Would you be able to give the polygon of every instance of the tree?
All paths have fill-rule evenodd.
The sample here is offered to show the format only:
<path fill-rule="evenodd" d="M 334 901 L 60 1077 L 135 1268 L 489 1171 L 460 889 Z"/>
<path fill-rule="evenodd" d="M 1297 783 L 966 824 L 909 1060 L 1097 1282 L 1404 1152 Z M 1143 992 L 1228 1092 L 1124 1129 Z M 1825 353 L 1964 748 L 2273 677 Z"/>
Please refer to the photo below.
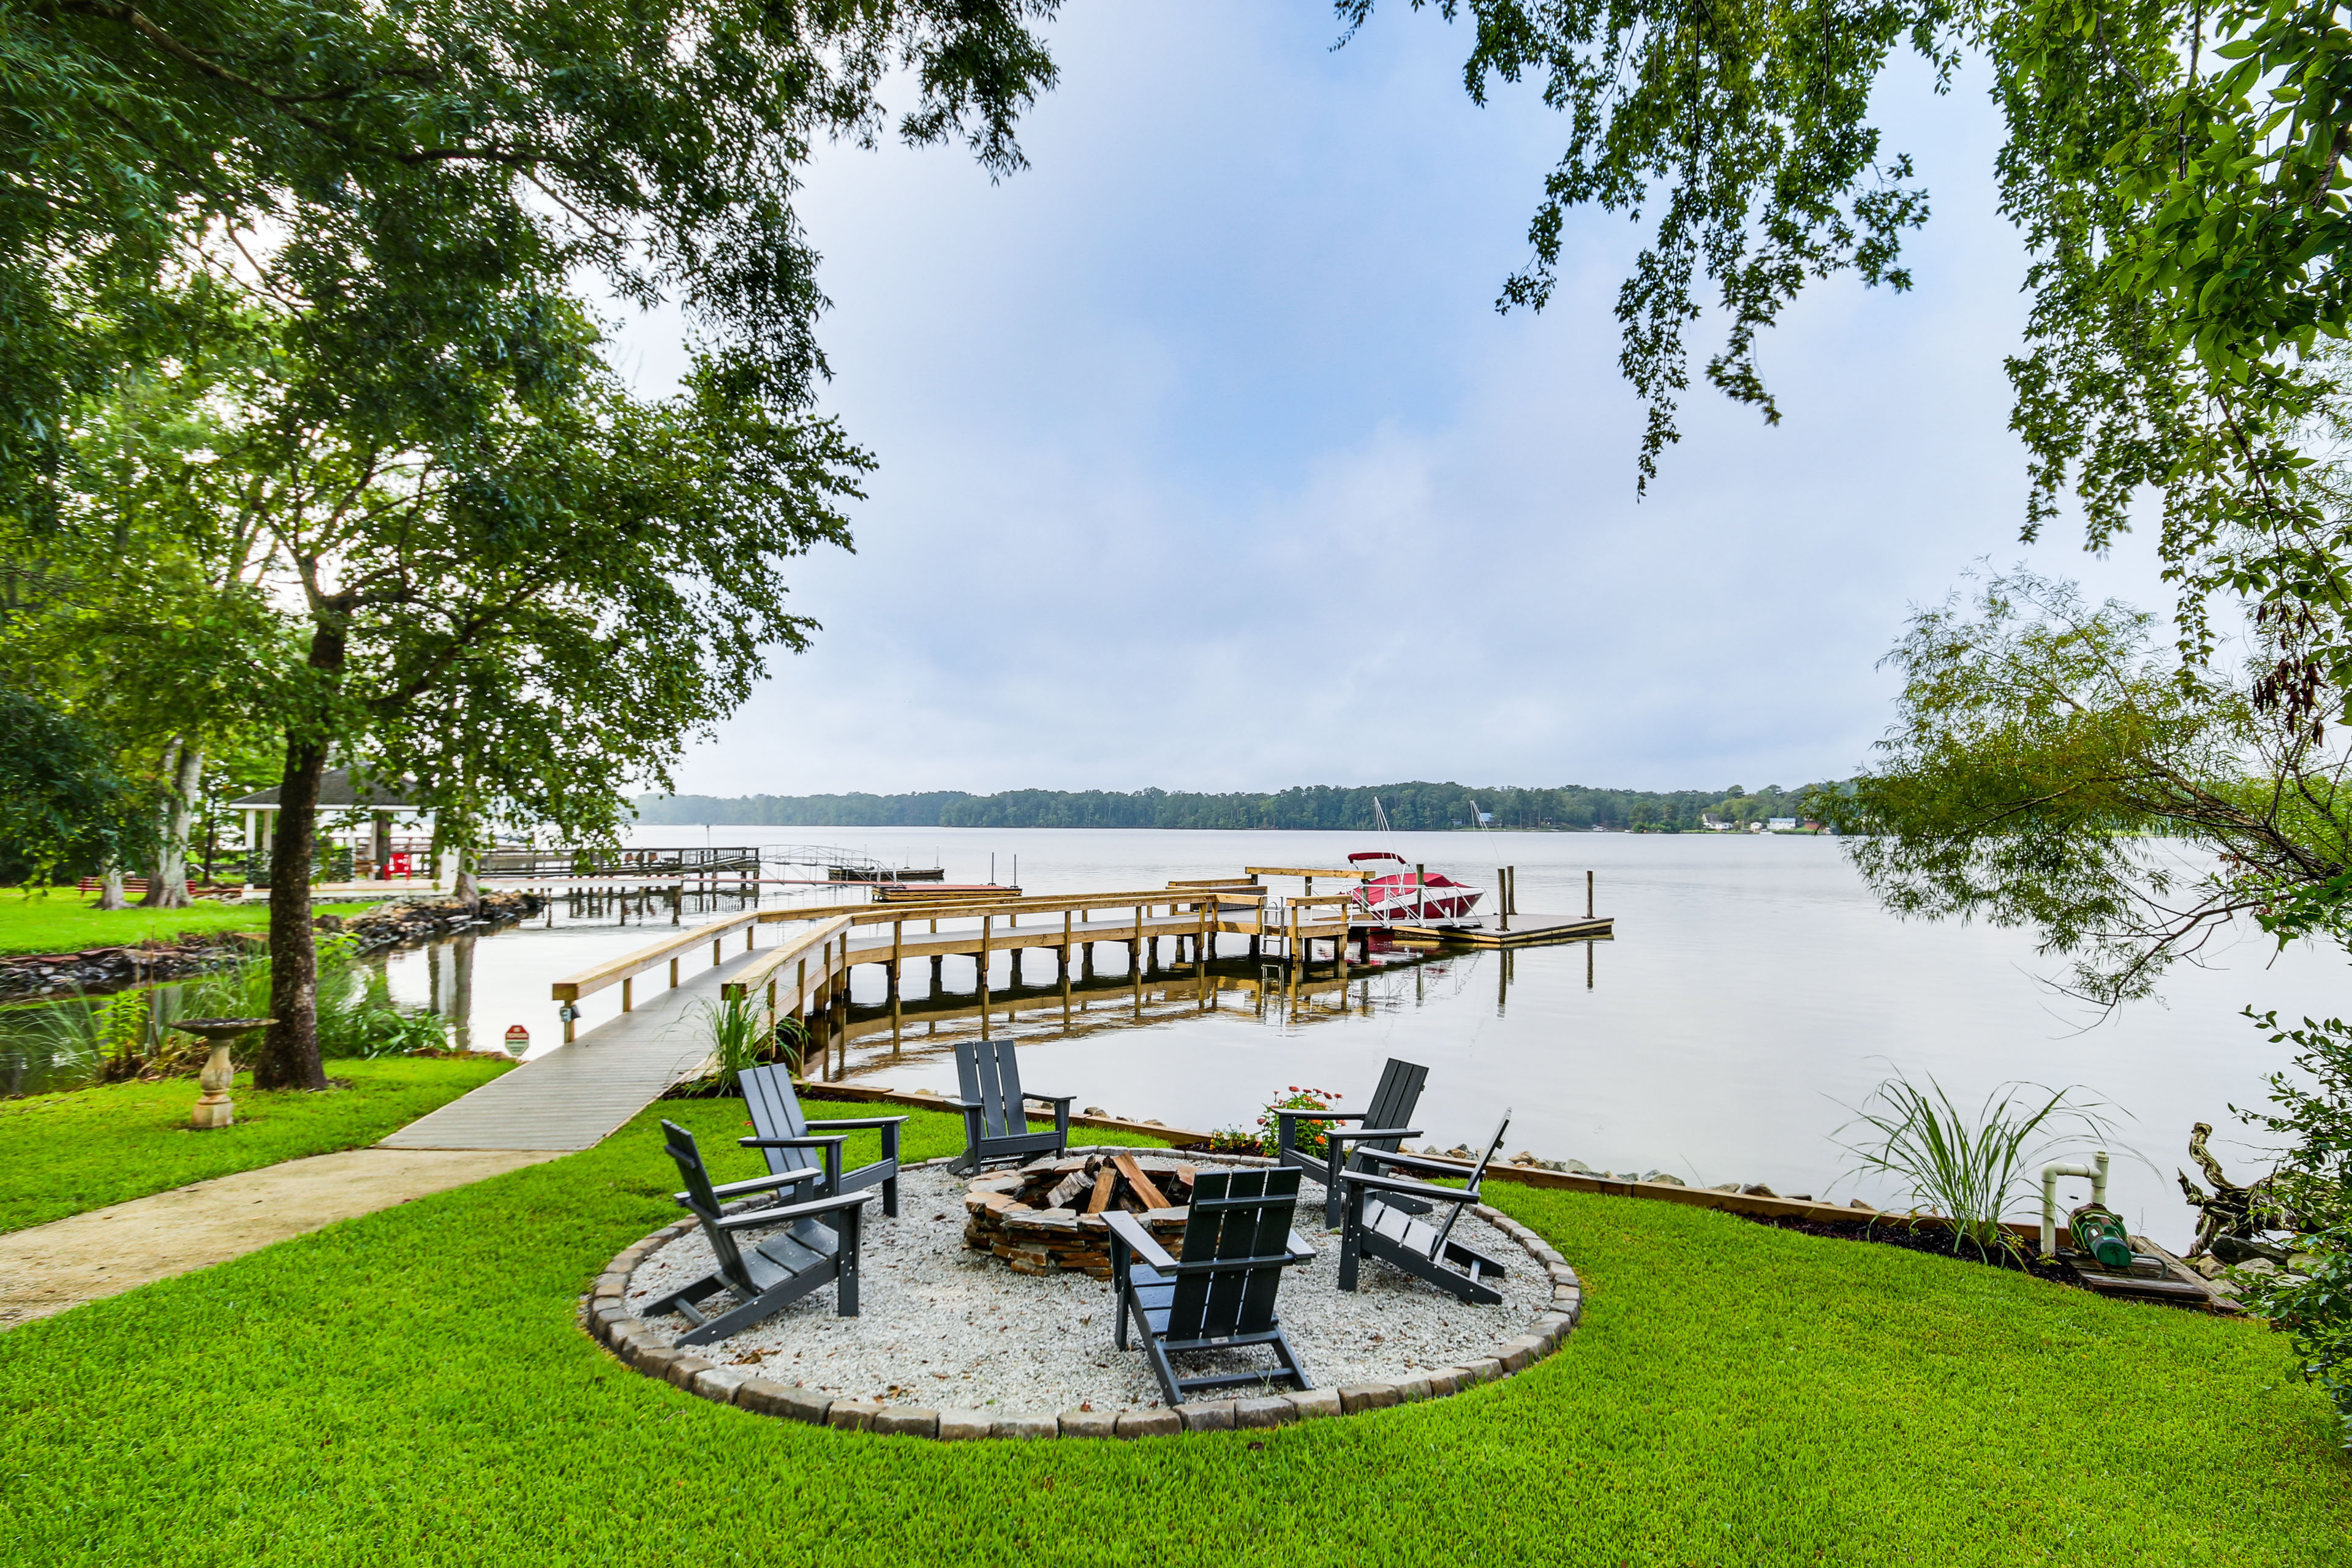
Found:
<path fill-rule="evenodd" d="M 25 690 L 0 683 L 0 872 L 28 882 L 45 882 L 62 864 L 115 862 L 134 850 L 142 831 L 145 802 L 140 790 L 114 768 L 111 738 Z"/>
<path fill-rule="evenodd" d="M 195 272 L 299 314 L 310 363 L 394 424 L 429 411 L 438 371 L 454 353 L 527 373 L 569 330 L 541 308 L 584 274 L 634 302 L 678 298 L 738 396 L 799 407 L 823 364 L 814 339 L 814 260 L 791 206 L 799 168 L 824 138 L 872 142 L 883 132 L 882 79 L 900 70 L 915 99 L 897 131 L 914 143 L 961 138 L 993 174 L 1020 167 L 1015 118 L 1055 78 L 1031 22 L 1051 16 L 1058 0 L 593 0 L 555 7 L 439 0 L 339 8 L 267 0 L 142 7 L 111 0 L 51 0 L 0 7 L 0 56 L 11 111 L 0 127 L 0 502 L 37 513 L 58 463 L 58 433 L 75 399 L 101 390 L 121 366 L 90 319 L 162 320 L 169 289 Z"/>
<path fill-rule="evenodd" d="M 0 555 L 14 588 L 11 611 L 0 624 L 0 661 L 20 683 L 45 685 L 118 748 L 110 768 L 151 800 L 158 820 L 132 841 L 145 845 L 151 905 L 187 904 L 186 845 L 207 749 L 231 744 L 269 710 L 274 672 L 284 664 L 284 631 L 260 591 L 268 556 L 254 531 L 221 510 L 202 482 L 222 428 L 210 403 L 219 383 L 205 354 L 153 364 L 79 404 L 62 431 L 55 510 L 39 524 L 0 512 Z M 106 907 L 119 907 L 121 860 L 108 861 Z"/>
<path fill-rule="evenodd" d="M 2352 63 L 2338 7 L 2263 0 L 2210 10 L 2199 0 L 2141 0 L 2124 5 L 1957 5 L 1956 0 L 1783 0 L 1696 8 L 1670 0 L 1411 0 L 1475 25 L 1464 79 L 1474 100 L 1531 76 L 1569 123 L 1569 142 L 1528 229 L 1534 259 L 1505 283 L 1498 308 L 1541 308 L 1551 295 L 1567 215 L 1580 205 L 1654 216 L 1650 240 L 1618 298 L 1622 370 L 1651 408 L 1639 468 L 1644 484 L 1671 442 L 1703 287 L 1713 284 L 1727 330 L 1705 374 L 1720 391 L 1779 418 L 1756 356 L 1761 335 L 1806 286 L 1843 271 L 1903 289 L 1902 237 L 1928 217 L 1927 194 L 1871 121 L 1871 98 L 1899 50 L 1926 60 L 1940 94 L 1969 61 L 1982 62 L 2009 132 L 1995 165 L 2004 209 L 2027 239 L 2032 310 L 2023 348 L 2007 363 L 2032 484 L 2022 531 L 2032 538 L 2072 494 L 2095 546 L 2126 530 L 2134 497 L 2151 490 L 2162 502 L 2162 556 L 2181 590 L 2177 641 L 2191 665 L 2212 658 L 2209 605 L 2246 599 L 2273 639 L 2252 698 L 2294 723 L 2352 716 L 2352 546 L 2309 485 L 2308 420 L 2337 379 L 2305 358 L 2352 318 L 2352 281 L 2338 259 L 2352 237 L 2345 158 L 2352 144 Z M 1374 0 L 1334 0 L 1349 31 L 1366 23 Z"/>
<path fill-rule="evenodd" d="M 1902 916 L 1972 919 L 2037 930 L 2042 951 L 2074 958 L 2075 988 L 2107 1005 L 2149 993 L 2168 963 L 2195 954 L 2217 928 L 2242 915 L 2284 941 L 2314 936 L 2352 945 L 2343 899 L 2352 858 L 2352 795 L 2342 789 L 2350 755 L 2254 700 L 2260 670 L 2234 679 L 2208 668 L 2179 668 L 2155 643 L 2152 616 L 2115 602 L 2088 606 L 2071 585 L 2021 574 L 1990 581 L 1966 612 L 1957 601 L 1917 614 L 1890 659 L 1905 676 L 1896 724 L 1879 746 L 1880 764 L 1843 786 L 1815 793 L 1812 810 L 1840 820 L 1853 860 L 1886 906 Z"/>
<path fill-rule="evenodd" d="M 783 563 L 817 544 L 848 542 L 843 503 L 869 463 L 829 420 L 784 415 L 730 395 L 716 366 L 703 365 L 677 397 L 641 402 L 585 353 L 521 392 L 490 375 L 464 389 L 473 416 L 460 434 L 439 421 L 414 443 L 393 442 L 371 416 L 320 416 L 296 351 L 257 367 L 241 392 L 248 413 L 220 455 L 217 488 L 268 542 L 302 654 L 281 708 L 285 740 L 269 886 L 274 1024 L 254 1069 L 263 1087 L 320 1087 L 310 899 L 320 784 L 333 750 L 374 777 L 404 777 L 464 847 L 502 816 L 592 837 L 613 830 L 630 781 L 661 778 L 686 742 L 736 705 L 765 667 L 765 649 L 802 647 L 813 624 L 787 610 Z M 585 348 L 593 333 L 574 315 L 575 341 Z"/>

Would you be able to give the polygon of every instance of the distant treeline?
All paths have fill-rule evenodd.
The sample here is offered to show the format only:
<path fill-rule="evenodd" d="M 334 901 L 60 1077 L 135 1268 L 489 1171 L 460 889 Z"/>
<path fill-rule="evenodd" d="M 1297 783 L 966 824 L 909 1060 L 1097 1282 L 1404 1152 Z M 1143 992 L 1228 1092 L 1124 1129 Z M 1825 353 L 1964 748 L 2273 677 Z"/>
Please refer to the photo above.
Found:
<path fill-rule="evenodd" d="M 1480 813 L 1496 827 L 1696 832 L 1706 816 L 1738 824 L 1803 816 L 1802 803 L 1811 787 L 1650 792 L 1585 787 L 1525 788 L 1411 782 L 1368 787 L 1302 786 L 1270 794 L 1019 790 L 984 795 L 951 791 L 889 795 L 856 794 L 797 796 L 645 796 L 638 802 L 639 820 L 649 825 L 720 825 L 827 827 L 1169 828 L 1366 831 L 1376 826 L 1374 799 L 1399 830 L 1438 830 L 1473 826 Z"/>

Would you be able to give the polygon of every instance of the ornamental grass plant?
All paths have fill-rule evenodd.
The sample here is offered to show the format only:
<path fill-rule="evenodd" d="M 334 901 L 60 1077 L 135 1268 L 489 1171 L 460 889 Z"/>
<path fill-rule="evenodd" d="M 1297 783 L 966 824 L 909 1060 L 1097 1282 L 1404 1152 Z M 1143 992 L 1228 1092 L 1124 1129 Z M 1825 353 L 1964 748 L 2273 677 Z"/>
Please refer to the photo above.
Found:
<path fill-rule="evenodd" d="M 2041 1167 L 2075 1135 L 2114 1146 L 2112 1129 L 2096 1106 L 2074 1100 L 2074 1090 L 2014 1082 L 1995 1087 L 1973 1114 L 1962 1110 L 1931 1075 L 1924 1087 L 1899 1074 L 1880 1083 L 1836 1135 L 1841 1146 L 1857 1161 L 1853 1173 L 1891 1176 L 1920 1209 L 1950 1221 L 1955 1253 L 1969 1245 L 1983 1258 L 1996 1248 L 2016 1249 L 2016 1241 L 2001 1226 L 2008 1214 L 2031 1194 Z"/>

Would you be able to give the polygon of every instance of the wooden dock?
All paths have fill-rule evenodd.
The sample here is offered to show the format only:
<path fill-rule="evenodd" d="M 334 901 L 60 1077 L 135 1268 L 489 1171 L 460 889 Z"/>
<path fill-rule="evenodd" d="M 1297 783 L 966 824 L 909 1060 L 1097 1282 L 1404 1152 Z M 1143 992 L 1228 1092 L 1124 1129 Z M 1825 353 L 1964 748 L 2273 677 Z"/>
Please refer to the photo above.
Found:
<path fill-rule="evenodd" d="M 1238 939 L 1251 962 L 1279 959 L 1282 990 L 1293 1005 L 1329 989 L 1346 1005 L 1349 944 L 1368 941 L 1370 928 L 1350 925 L 1348 894 L 1304 895 L 1271 907 L 1268 890 L 1249 877 L 1174 882 L 1164 888 L 1063 895 L 1024 895 L 1018 889 L 957 889 L 936 900 L 740 910 L 554 983 L 563 1044 L 385 1139 L 394 1148 L 565 1150 L 589 1147 L 639 1112 L 673 1084 L 705 1069 L 711 1034 L 698 1009 L 730 997 L 753 1002 L 771 1018 L 791 1016 L 808 1026 L 821 1060 L 848 1050 L 850 972 L 863 964 L 884 969 L 887 998 L 856 1034 L 904 1039 L 908 1017 L 927 1031 L 971 1020 L 987 1038 L 997 1020 L 1060 1010 L 1066 1028 L 1127 992 L 1118 1010 L 1129 1019 L 1216 1005 L 1217 987 L 1234 982 L 1208 969 L 1231 954 L 1220 939 Z M 1508 946 L 1607 936 L 1609 920 L 1556 922 L 1511 916 L 1511 931 L 1439 928 L 1434 940 Z M 932 1002 L 908 1007 L 899 996 L 907 964 L 929 963 Z M 582 1001 L 617 986 L 620 1016 L 580 1031 Z M 943 992 L 941 965 L 951 957 L 974 963 L 974 990 L 959 997 Z M 1020 960 L 1028 953 L 1051 955 L 1053 987 L 1024 985 Z M 1122 978 L 1098 983 L 1096 954 L 1107 943 L 1122 958 Z M 1000 952 L 1011 955 L 1013 987 L 991 992 L 992 962 Z M 1328 965 L 1328 984 L 1314 984 L 1310 971 Z M 1262 979 L 1253 984 L 1262 1005 L 1270 989 Z M 761 947 L 761 931 L 772 927 L 775 942 Z"/>
<path fill-rule="evenodd" d="M 698 1015 L 701 1004 L 717 998 L 728 975 L 743 968 L 755 955 L 740 953 L 612 1020 L 460 1097 L 385 1138 L 381 1146 L 400 1149 L 571 1151 L 591 1147 L 632 1119 L 674 1084 L 701 1072 L 712 1050 L 709 1028 Z"/>
<path fill-rule="evenodd" d="M 1558 917 L 1509 915 L 1491 924 L 1411 926 L 1398 925 L 1386 928 L 1401 940 L 1468 945 L 1482 948 L 1513 948 L 1613 937 L 1613 917 Z"/>

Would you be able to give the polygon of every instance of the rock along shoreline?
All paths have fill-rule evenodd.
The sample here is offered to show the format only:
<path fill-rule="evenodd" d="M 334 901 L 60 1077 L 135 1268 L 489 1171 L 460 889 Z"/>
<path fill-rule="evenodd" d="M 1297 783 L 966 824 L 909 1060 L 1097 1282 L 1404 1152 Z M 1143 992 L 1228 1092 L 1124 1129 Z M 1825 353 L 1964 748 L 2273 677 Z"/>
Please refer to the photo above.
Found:
<path fill-rule="evenodd" d="M 203 933 L 139 944 L 98 947 L 65 953 L 15 956 L 0 959 L 0 1001 L 107 994 L 142 984 L 167 982 L 265 952 L 267 935 L 259 931 Z M 545 900 L 533 892 L 486 893 L 473 910 L 453 900 L 389 902 L 348 919 L 328 914 L 316 917 L 312 924 L 320 931 L 350 936 L 362 952 L 371 952 L 451 934 L 470 928 L 488 929 L 524 919 L 545 909 Z"/>

